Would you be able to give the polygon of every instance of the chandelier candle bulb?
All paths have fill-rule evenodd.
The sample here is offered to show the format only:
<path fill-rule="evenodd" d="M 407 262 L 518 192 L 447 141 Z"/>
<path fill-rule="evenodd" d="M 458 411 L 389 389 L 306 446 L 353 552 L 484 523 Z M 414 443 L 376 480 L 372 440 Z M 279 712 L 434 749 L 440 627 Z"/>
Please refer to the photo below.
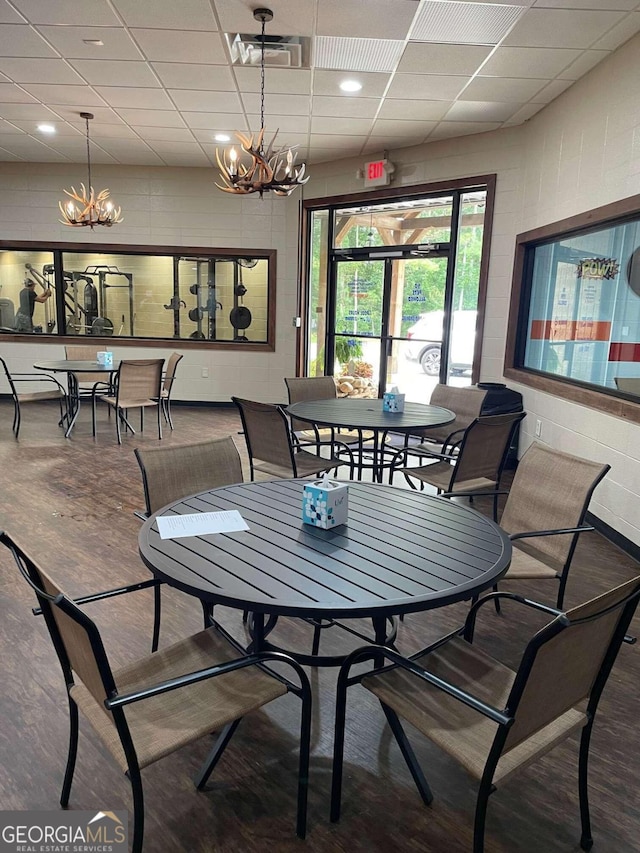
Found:
<path fill-rule="evenodd" d="M 383 398 L 383 411 L 393 413 L 401 413 L 404 411 L 405 399 L 405 394 L 399 393 L 398 389 L 395 385 L 389 391 L 384 393 Z"/>
<path fill-rule="evenodd" d="M 330 529 L 346 523 L 348 519 L 348 484 L 332 480 L 325 473 L 322 479 L 306 483 L 303 488 L 302 519 L 304 523 L 324 529 Z"/>

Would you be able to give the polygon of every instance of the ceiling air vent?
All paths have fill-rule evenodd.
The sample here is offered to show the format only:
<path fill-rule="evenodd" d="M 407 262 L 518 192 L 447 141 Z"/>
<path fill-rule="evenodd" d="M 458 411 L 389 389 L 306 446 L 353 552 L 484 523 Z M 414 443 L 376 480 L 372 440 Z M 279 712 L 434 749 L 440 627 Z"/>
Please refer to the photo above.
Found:
<path fill-rule="evenodd" d="M 265 40 L 265 66 L 300 68 L 308 66 L 309 44 L 309 38 L 294 36 L 276 36 L 270 35 Z M 251 67 L 260 67 L 262 46 L 260 35 L 253 35 L 237 33 L 226 34 L 227 41 L 233 65 L 239 65 Z"/>

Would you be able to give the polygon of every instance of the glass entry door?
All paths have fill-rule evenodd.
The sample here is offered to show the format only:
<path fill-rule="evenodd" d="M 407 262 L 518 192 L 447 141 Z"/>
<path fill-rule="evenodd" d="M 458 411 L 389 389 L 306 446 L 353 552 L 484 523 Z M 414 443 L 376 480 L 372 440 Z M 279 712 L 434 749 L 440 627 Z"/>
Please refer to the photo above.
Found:
<path fill-rule="evenodd" d="M 333 374 L 341 378 L 340 392 L 350 396 L 375 397 L 396 385 L 408 401 L 427 402 L 434 387 L 439 380 L 444 326 L 445 293 L 447 289 L 448 257 L 444 254 L 434 257 L 369 258 L 354 260 L 337 260 L 334 265 L 333 333 L 330 338 L 334 361 Z"/>

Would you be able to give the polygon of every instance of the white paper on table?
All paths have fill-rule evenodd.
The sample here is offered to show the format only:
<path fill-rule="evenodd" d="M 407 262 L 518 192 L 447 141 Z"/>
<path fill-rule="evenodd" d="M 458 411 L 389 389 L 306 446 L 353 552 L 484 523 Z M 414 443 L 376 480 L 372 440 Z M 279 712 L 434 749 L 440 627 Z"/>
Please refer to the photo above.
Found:
<path fill-rule="evenodd" d="M 209 512 L 183 515 L 157 516 L 156 521 L 161 539 L 168 539 L 217 533 L 228 533 L 250 529 L 238 510 L 229 511 Z"/>

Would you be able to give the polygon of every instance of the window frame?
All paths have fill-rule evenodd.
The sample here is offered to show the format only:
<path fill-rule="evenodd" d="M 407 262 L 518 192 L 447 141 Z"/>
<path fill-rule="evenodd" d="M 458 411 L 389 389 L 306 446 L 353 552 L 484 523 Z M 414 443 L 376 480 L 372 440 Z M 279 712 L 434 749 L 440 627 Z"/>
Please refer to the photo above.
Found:
<path fill-rule="evenodd" d="M 46 251 L 52 253 L 57 283 L 60 277 L 62 268 L 62 256 L 66 252 L 131 255 L 155 255 L 172 258 L 196 256 L 204 258 L 237 257 L 244 258 L 249 257 L 267 260 L 268 266 L 267 289 L 267 340 L 262 342 L 240 341 L 214 341 L 203 339 L 164 337 L 151 338 L 147 337 L 72 335 L 45 332 L 36 334 L 5 332 L 0 338 L 1 343 L 31 343 L 36 342 L 71 344 L 87 339 L 93 342 L 128 347 L 156 348 L 171 342 L 180 349 L 195 349 L 272 352 L 276 351 L 276 313 L 277 249 L 231 248 L 121 244 L 96 244 L 88 242 L 14 241 L 0 240 L 0 251 Z"/>
<path fill-rule="evenodd" d="M 523 363 L 526 340 L 531 289 L 531 262 L 536 246 L 566 237 L 586 233 L 640 218 L 640 194 L 630 197 L 518 234 L 516 239 L 507 336 L 505 349 L 504 370 L 505 378 L 542 392 L 636 423 L 640 423 L 640 402 L 619 391 L 525 367 Z"/>

